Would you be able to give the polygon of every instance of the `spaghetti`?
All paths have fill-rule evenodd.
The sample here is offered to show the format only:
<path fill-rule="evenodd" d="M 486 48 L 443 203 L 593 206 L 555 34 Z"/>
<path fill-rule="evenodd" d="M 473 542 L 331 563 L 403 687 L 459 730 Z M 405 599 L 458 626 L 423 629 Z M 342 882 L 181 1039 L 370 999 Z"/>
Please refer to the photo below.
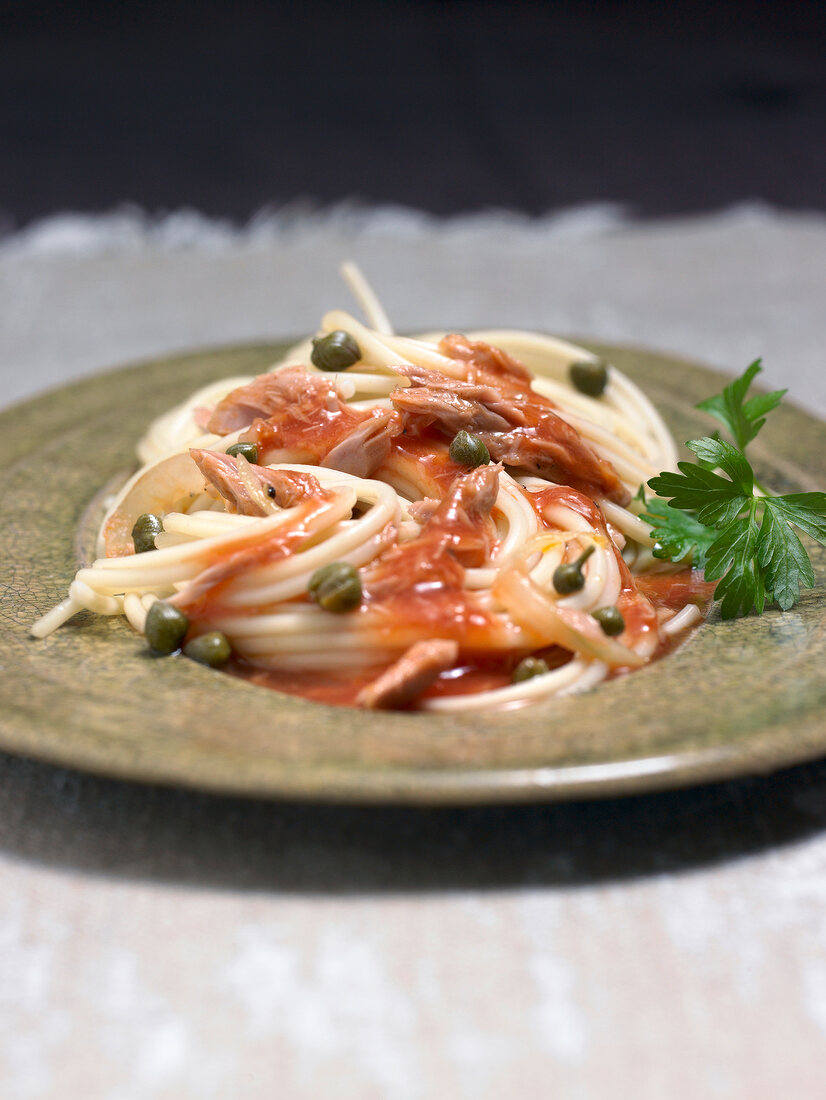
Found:
<path fill-rule="evenodd" d="M 319 332 L 258 378 L 234 377 L 206 387 L 151 424 L 137 451 L 143 464 L 113 502 L 100 530 L 97 560 L 77 572 L 66 599 L 32 627 L 43 638 L 81 609 L 124 617 L 142 634 L 158 601 L 180 620 L 187 644 L 217 631 L 229 645 L 231 669 L 261 683 L 322 701 L 442 711 L 513 706 L 589 689 L 604 679 L 646 665 L 701 619 L 702 585 L 651 556 L 652 541 L 636 493 L 643 482 L 677 463 L 673 439 L 652 404 L 628 378 L 587 351 L 549 336 L 513 331 L 426 335 L 415 339 L 396 335 L 361 274 L 347 265 L 344 275 L 365 310 L 366 325 L 342 310 L 325 314 Z M 153 519 L 147 551 L 136 553 L 135 524 Z"/>

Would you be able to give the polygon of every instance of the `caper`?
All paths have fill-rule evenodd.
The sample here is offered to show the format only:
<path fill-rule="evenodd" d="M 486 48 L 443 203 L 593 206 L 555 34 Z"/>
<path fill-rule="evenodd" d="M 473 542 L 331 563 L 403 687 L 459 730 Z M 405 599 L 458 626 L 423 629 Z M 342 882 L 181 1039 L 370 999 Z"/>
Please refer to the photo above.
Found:
<path fill-rule="evenodd" d="M 361 357 L 361 351 L 355 339 L 345 330 L 335 330 L 325 335 L 313 339 L 312 344 L 311 362 L 318 368 L 325 371 L 337 371 L 345 369 L 358 361 Z"/>
<path fill-rule="evenodd" d="M 611 637 L 621 634 L 625 629 L 625 624 L 623 616 L 616 606 L 609 606 L 597 610 L 592 613 L 593 618 L 597 620 L 605 634 Z"/>
<path fill-rule="evenodd" d="M 488 464 L 490 460 L 490 454 L 485 444 L 480 438 L 461 429 L 450 444 L 449 453 L 451 460 L 457 464 L 473 468 Z"/>
<path fill-rule="evenodd" d="M 572 363 L 569 368 L 569 375 L 571 382 L 576 389 L 582 393 L 592 397 L 600 397 L 605 390 L 608 380 L 608 372 L 607 365 L 601 360 L 595 361 L 584 361 Z"/>
<path fill-rule="evenodd" d="M 309 596 L 325 610 L 337 613 L 346 612 L 358 606 L 362 597 L 362 586 L 357 570 L 350 564 L 343 562 L 335 562 L 320 568 L 312 574 L 309 584 Z"/>
<path fill-rule="evenodd" d="M 567 595 L 579 591 L 584 587 L 585 579 L 582 569 L 582 565 L 595 552 L 595 547 L 591 543 L 574 562 L 564 563 L 557 567 L 553 574 L 552 582 L 555 589 L 560 595 Z"/>
<path fill-rule="evenodd" d="M 512 683 L 520 683 L 548 672 L 549 668 L 547 664 L 543 659 L 529 656 L 520 661 L 514 669 L 512 675 Z"/>
<path fill-rule="evenodd" d="M 147 513 L 139 516 L 134 523 L 131 533 L 136 553 L 143 553 L 155 549 L 155 537 L 163 531 L 163 524 L 161 518 L 155 514 Z"/>
<path fill-rule="evenodd" d="M 251 464 L 257 464 L 258 460 L 258 448 L 257 444 L 250 442 L 238 442 L 227 448 L 226 453 L 228 456 L 235 457 L 240 455 Z"/>
<path fill-rule="evenodd" d="M 144 632 L 151 651 L 157 655 L 168 655 L 178 651 L 186 634 L 189 624 L 187 616 L 177 608 L 166 602 L 158 601 L 152 604 L 147 614 Z"/>
<path fill-rule="evenodd" d="M 231 646 L 225 635 L 217 630 L 194 637 L 183 646 L 183 654 L 190 659 L 213 668 L 221 667 L 228 661 L 231 655 Z"/>

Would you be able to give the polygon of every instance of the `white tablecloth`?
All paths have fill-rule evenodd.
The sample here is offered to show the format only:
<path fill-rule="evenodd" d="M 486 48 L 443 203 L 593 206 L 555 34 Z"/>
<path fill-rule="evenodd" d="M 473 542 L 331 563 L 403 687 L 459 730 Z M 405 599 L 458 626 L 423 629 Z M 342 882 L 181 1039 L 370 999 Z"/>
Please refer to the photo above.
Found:
<path fill-rule="evenodd" d="M 826 764 L 813 764 L 776 777 L 650 797 L 570 806 L 430 812 L 258 804 L 107 781 L 0 756 L 0 1093 L 14 1100 L 210 1100 L 214 1098 L 460 1098 L 539 1097 L 754 1100 L 822 1095 L 826 1021 Z M 762 354 L 767 385 L 787 385 L 798 404 L 826 413 L 823 361 L 826 217 L 775 212 L 755 206 L 703 218 L 633 224 L 611 208 L 587 208 L 537 222 L 495 215 L 441 224 L 405 211 L 285 212 L 239 231 L 184 214 L 154 224 L 130 211 L 107 219 L 57 219 L 0 244 L 0 367 L 4 405 L 110 365 L 176 349 L 305 333 L 325 309 L 348 302 L 335 271 L 341 258 L 359 261 L 400 329 L 514 325 L 653 346 L 736 372 Z"/>

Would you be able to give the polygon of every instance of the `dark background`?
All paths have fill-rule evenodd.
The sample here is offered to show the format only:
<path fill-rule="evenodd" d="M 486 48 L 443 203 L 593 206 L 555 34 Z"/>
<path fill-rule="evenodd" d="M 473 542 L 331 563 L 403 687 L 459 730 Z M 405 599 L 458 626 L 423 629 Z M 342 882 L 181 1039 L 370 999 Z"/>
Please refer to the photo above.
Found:
<path fill-rule="evenodd" d="M 0 0 L 0 219 L 7 230 L 57 210 L 101 211 L 128 201 L 156 212 L 186 205 L 243 221 L 261 207 L 306 199 L 322 204 L 344 199 L 403 203 L 442 215 L 499 206 L 534 214 L 579 202 L 618 200 L 640 216 L 701 211 L 756 197 L 789 208 L 824 208 L 826 187 L 826 3 L 526 2 L 522 0 L 380 0 L 260 4 L 250 0 L 121 4 Z"/>

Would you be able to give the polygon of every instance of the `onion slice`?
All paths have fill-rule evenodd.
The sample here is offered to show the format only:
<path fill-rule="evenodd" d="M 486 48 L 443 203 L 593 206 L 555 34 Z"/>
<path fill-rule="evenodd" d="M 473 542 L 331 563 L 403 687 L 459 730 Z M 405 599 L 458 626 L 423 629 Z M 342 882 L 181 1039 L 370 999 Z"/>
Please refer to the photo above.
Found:
<path fill-rule="evenodd" d="M 517 623 L 541 637 L 543 645 L 555 644 L 575 653 L 600 660 L 612 667 L 638 667 L 647 663 L 647 658 L 606 636 L 598 623 L 591 615 L 579 610 L 555 606 L 520 567 L 514 566 L 501 572 L 495 581 L 491 591 Z"/>
<path fill-rule="evenodd" d="M 147 469 L 138 472 L 124 487 L 102 526 L 98 549 L 98 557 L 118 557 L 133 554 L 132 528 L 138 517 L 147 513 L 163 515 L 171 511 L 183 511 L 204 490 L 204 477 L 187 451 L 161 460 Z"/>

